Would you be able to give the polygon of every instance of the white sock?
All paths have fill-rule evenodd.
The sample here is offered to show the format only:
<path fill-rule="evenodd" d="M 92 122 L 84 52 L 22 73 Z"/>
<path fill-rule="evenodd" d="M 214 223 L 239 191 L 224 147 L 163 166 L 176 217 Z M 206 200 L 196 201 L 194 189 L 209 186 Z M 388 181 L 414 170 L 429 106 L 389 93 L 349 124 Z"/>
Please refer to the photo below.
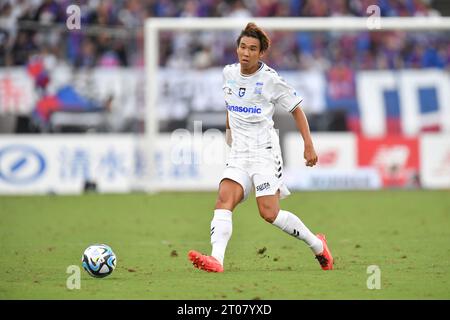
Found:
<path fill-rule="evenodd" d="M 232 212 L 228 210 L 224 209 L 215 209 L 214 212 L 214 216 L 211 222 L 211 237 L 212 251 L 211 255 L 219 261 L 223 266 L 224 257 L 227 244 L 231 236 L 232 232 Z"/>
<path fill-rule="evenodd" d="M 299 239 L 304 241 L 311 249 L 316 255 L 322 253 L 323 249 L 323 245 L 322 241 L 309 230 L 297 216 L 292 213 L 288 211 L 280 210 L 273 224 L 285 232 Z"/>

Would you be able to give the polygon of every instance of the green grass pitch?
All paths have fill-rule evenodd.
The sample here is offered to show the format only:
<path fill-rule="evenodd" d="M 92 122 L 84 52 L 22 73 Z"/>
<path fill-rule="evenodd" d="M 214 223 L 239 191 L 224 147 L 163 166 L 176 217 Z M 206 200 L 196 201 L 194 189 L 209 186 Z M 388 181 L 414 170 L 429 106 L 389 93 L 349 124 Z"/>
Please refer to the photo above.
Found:
<path fill-rule="evenodd" d="M 233 215 L 233 234 L 228 246 L 224 274 L 211 274 L 193 268 L 187 258 L 187 250 L 194 249 L 210 254 L 209 226 L 216 193 L 164 193 L 156 195 L 132 194 L 124 195 L 42 196 L 0 196 L 0 299 L 283 299 L 450 299 L 450 191 L 409 191 L 391 190 L 387 191 L 333 192 L 298 192 L 281 202 L 282 208 L 296 213 L 312 231 L 325 233 L 335 259 L 335 270 L 323 272 L 306 245 L 259 218 L 254 197 L 239 206 Z M 118 266 L 111 276 L 101 279 L 92 278 L 81 268 L 81 288 L 70 290 L 66 287 L 69 265 L 81 266 L 80 260 L 83 250 L 92 243 L 106 243 L 112 247 L 118 257 Z M 381 276 L 381 289 L 368 290 L 367 286 L 369 265 L 378 265 Z"/>

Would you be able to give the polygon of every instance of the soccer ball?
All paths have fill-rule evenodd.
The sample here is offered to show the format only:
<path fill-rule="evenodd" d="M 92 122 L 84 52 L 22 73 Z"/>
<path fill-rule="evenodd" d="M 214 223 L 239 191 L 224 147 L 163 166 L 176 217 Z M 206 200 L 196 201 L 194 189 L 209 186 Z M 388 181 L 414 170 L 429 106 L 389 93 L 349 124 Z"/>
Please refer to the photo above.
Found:
<path fill-rule="evenodd" d="M 102 278 L 107 276 L 112 273 L 116 266 L 116 257 L 114 253 L 110 247 L 104 244 L 95 244 L 88 247 L 84 252 L 81 260 L 83 268 L 92 276 L 98 278 Z"/>

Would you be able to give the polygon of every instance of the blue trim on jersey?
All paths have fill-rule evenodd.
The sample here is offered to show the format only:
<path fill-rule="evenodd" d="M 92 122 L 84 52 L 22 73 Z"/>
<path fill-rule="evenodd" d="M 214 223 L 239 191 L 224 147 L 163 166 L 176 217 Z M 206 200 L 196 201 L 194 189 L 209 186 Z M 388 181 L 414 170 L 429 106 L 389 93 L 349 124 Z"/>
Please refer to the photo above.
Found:
<path fill-rule="evenodd" d="M 243 72 L 240 71 L 240 75 L 243 77 L 250 77 L 254 75 L 260 71 L 262 70 L 265 65 L 265 63 L 261 61 L 258 62 L 261 63 L 260 68 L 256 71 L 253 73 L 249 75 L 245 75 L 241 73 Z"/>
<path fill-rule="evenodd" d="M 300 105 L 303 100 L 301 100 L 301 101 L 294 105 L 294 107 L 288 112 L 292 113 L 297 107 L 300 107 Z"/>

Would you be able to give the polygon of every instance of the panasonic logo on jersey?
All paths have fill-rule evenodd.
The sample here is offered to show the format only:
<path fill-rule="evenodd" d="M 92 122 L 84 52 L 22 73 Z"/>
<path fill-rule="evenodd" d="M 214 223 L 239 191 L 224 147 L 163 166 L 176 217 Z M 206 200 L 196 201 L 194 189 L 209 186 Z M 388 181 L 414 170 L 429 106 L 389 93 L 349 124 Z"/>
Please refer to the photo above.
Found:
<path fill-rule="evenodd" d="M 227 107 L 229 111 L 247 113 L 252 113 L 261 114 L 261 108 L 256 106 L 252 107 L 234 106 L 236 105 L 228 105 Z"/>

